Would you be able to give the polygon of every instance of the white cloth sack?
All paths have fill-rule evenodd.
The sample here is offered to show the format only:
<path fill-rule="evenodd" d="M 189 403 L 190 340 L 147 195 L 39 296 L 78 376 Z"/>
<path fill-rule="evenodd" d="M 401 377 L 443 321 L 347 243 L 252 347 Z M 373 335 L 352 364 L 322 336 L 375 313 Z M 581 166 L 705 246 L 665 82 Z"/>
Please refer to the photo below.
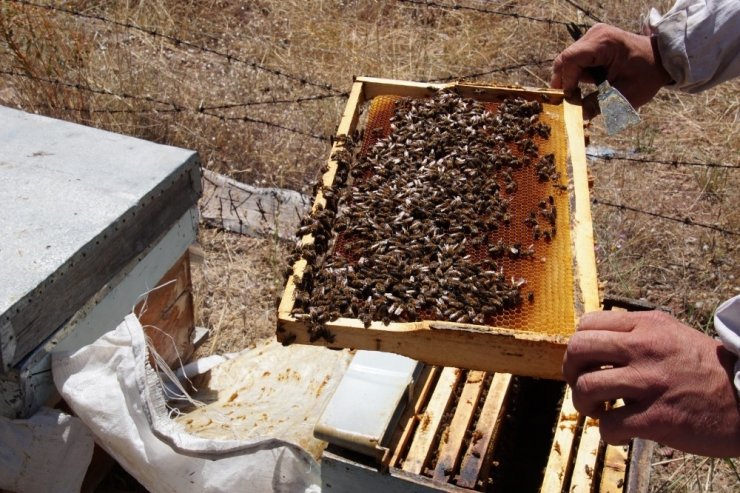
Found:
<path fill-rule="evenodd" d="M 646 31 L 656 37 L 663 65 L 674 81 L 668 88 L 678 89 L 693 93 L 702 91 L 740 75 L 740 37 L 737 33 L 740 29 L 740 2 L 736 0 L 677 0 L 675 4 L 664 16 L 655 9 L 651 9 L 646 20 Z"/>
<path fill-rule="evenodd" d="M 42 408 L 34 415 L 28 419 L 10 419 L 0 416 L 0 489 L 15 492 L 31 493 L 52 491 L 62 493 L 79 491 L 91 460 L 94 444 L 92 434 L 79 419 L 54 409 Z"/>
<path fill-rule="evenodd" d="M 248 439 L 238 438 L 216 440 L 187 433 L 182 424 L 170 418 L 169 411 L 165 405 L 159 378 L 148 363 L 148 352 L 142 327 L 136 317 L 129 315 L 115 330 L 106 334 L 94 343 L 71 354 L 55 354 L 52 365 L 54 381 L 61 394 L 77 415 L 92 431 L 98 443 L 147 489 L 153 492 L 290 492 L 319 491 L 320 478 L 318 462 L 300 446 L 279 438 L 253 436 Z M 327 363 L 314 354 L 310 361 L 304 361 L 304 372 L 310 372 L 312 364 L 317 371 Z"/>

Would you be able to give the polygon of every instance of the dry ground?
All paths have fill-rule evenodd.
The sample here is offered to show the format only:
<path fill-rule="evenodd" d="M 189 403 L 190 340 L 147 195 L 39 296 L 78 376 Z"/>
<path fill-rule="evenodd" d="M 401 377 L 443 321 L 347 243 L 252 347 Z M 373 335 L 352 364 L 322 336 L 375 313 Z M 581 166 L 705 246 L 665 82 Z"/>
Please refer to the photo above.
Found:
<path fill-rule="evenodd" d="M 26 1 L 0 0 L 0 103 L 143 138 L 198 150 L 203 166 L 253 185 L 291 188 L 308 193 L 329 150 L 328 140 L 340 116 L 354 74 L 418 80 L 447 79 L 483 73 L 471 80 L 542 87 L 548 84 L 551 59 L 570 41 L 561 21 L 594 22 L 567 1 L 493 1 L 461 0 L 459 9 L 440 8 L 453 0 L 427 4 L 365 0 L 325 1 L 279 0 L 178 2 L 171 0 L 137 2 L 67 1 L 63 7 L 76 13 L 39 8 Z M 738 261 L 740 186 L 737 152 L 740 147 L 740 80 L 695 96 L 665 91 L 641 111 L 644 121 L 636 128 L 609 139 L 597 120 L 591 128 L 591 142 L 640 159 L 731 164 L 735 169 L 622 161 L 592 160 L 593 196 L 601 202 L 631 207 L 637 211 L 597 203 L 593 207 L 600 277 L 605 293 L 644 299 L 666 307 L 699 330 L 711 330 L 711 312 L 718 302 L 740 292 Z M 274 240 L 246 238 L 215 230 L 202 230 L 200 238 L 205 260 L 195 270 L 199 323 L 213 329 L 213 336 L 200 352 L 226 352 L 240 350 L 256 338 L 271 335 L 274 325 L 273 300 L 279 291 L 282 263 L 288 247 Z M 655 491 L 732 491 L 740 480 L 735 462 L 657 455 Z M 582 2 L 577 2 L 602 20 L 633 31 L 639 30 L 639 17 L 651 4 L 665 9 L 671 1 Z M 688 224 L 651 216 L 647 212 L 692 221 Z"/>

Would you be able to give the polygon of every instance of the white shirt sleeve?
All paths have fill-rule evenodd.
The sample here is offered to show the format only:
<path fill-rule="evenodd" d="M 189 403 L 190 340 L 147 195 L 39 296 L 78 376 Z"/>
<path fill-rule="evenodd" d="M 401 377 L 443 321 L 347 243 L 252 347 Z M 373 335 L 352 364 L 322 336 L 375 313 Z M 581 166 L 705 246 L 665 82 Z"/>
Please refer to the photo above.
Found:
<path fill-rule="evenodd" d="M 740 294 L 726 301 L 719 306 L 715 312 L 714 317 L 714 325 L 725 348 L 732 352 L 740 358 Z M 734 383 L 736 388 L 740 393 L 740 359 L 737 360 L 734 370 L 735 372 Z"/>
<path fill-rule="evenodd" d="M 646 32 L 656 37 L 663 65 L 675 82 L 667 88 L 678 89 L 692 93 L 702 91 L 740 75 L 740 0 L 678 0 L 668 12 L 661 16 L 657 10 L 651 8 L 645 23 Z"/>

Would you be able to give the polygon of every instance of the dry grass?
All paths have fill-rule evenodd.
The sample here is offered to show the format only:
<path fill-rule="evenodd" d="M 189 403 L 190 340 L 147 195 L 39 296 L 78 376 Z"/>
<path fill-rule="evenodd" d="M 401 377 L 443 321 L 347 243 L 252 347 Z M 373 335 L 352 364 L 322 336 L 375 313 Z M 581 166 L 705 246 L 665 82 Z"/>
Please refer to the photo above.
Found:
<path fill-rule="evenodd" d="M 203 229 L 199 235 L 199 242 L 203 249 L 203 261 L 194 262 L 193 271 L 194 294 L 196 301 L 197 324 L 211 329 L 209 338 L 198 350 L 194 357 L 235 352 L 247 347 L 256 340 L 273 336 L 276 322 L 275 301 L 282 287 L 277 283 L 282 277 L 283 264 L 279 261 L 289 253 L 286 245 L 268 239 L 254 238 L 211 229 Z"/>
<path fill-rule="evenodd" d="M 330 136 L 340 118 L 345 99 L 335 98 L 289 104 L 268 104 L 208 110 L 226 120 L 197 112 L 198 107 L 314 96 L 328 92 L 309 83 L 329 83 L 339 91 L 348 91 L 353 74 L 419 80 L 455 77 L 508 65 L 552 58 L 570 41 L 562 26 L 461 9 L 452 11 L 404 3 L 367 0 L 323 1 L 279 0 L 178 2 L 166 0 L 143 2 L 105 2 L 86 0 L 64 2 L 67 8 L 150 29 L 259 65 L 253 66 L 164 38 L 99 20 L 43 10 L 8 0 L 0 0 L 0 68 L 29 76 L 0 75 L 0 103 L 198 151 L 204 166 L 257 186 L 280 186 L 308 192 L 328 152 L 328 142 L 272 126 L 228 118 L 247 118 L 272 122 L 308 134 Z M 709 329 L 714 305 L 739 292 L 737 236 L 597 204 L 594 208 L 599 272 L 606 293 L 639 298 L 670 307 L 676 315 L 699 329 Z M 286 248 L 270 239 L 250 239 L 210 230 L 200 233 L 206 261 L 195 275 L 200 321 L 215 331 L 203 351 L 232 352 L 274 331 L 273 305 Z M 591 129 L 591 143 L 650 159 L 676 159 L 737 164 L 737 151 L 740 146 L 740 82 L 736 81 L 697 96 L 664 92 L 642 112 L 644 122 L 636 129 L 608 139 L 597 121 Z M 595 198 L 740 232 L 740 172 L 728 170 L 596 160 L 592 166 Z M 710 476 L 703 459 L 691 457 L 659 491 L 719 491 L 737 477 L 733 462 L 713 461 Z M 517 2 L 465 0 L 464 5 L 566 21 L 581 20 L 576 9 L 563 0 Z M 630 0 L 616 4 L 581 2 L 605 20 L 631 30 L 638 30 L 638 17 L 653 2 Z M 485 75 L 474 80 L 544 87 L 549 79 L 549 62 Z M 75 85 L 120 95 L 147 96 L 150 100 L 93 93 Z M 308 80 L 304 83 L 258 67 L 267 67 Z"/>

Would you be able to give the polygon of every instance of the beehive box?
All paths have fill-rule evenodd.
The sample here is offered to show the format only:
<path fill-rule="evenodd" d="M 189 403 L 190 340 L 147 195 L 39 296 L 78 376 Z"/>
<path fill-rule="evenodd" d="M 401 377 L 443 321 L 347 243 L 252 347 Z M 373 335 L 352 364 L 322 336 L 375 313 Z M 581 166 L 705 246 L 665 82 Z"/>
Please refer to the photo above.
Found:
<path fill-rule="evenodd" d="M 356 79 L 309 219 L 299 231 L 301 237 L 279 306 L 277 336 L 284 343 L 298 342 L 394 352 L 431 364 L 559 379 L 564 347 L 581 314 L 598 308 L 598 301 L 581 108 L 565 100 L 559 91 L 457 84 L 428 84 L 367 78 Z"/>
<path fill-rule="evenodd" d="M 375 443 L 381 458 L 376 459 L 332 441 L 322 457 L 322 486 L 328 490 L 364 492 L 384 491 L 403 492 L 407 491 L 460 493 L 485 492 L 594 493 L 646 492 L 649 480 L 651 444 L 637 440 L 629 447 L 607 445 L 601 440 L 597 422 L 577 413 L 572 402 L 570 389 L 562 382 L 485 372 L 426 366 L 409 393 L 408 404 L 386 441 Z M 353 437 L 345 431 L 344 437 Z"/>
<path fill-rule="evenodd" d="M 201 191 L 199 161 L 194 151 L 166 146 L 0 106 L 0 191 L 7 215 L 0 223 L 2 264 L 0 268 L 0 415 L 12 418 L 32 416 L 41 405 L 54 405 L 58 398 L 50 370 L 52 352 L 78 350 L 117 326 L 133 308 L 146 328 L 148 337 L 163 359 L 172 364 L 192 353 L 191 335 L 195 329 L 187 249 L 197 234 L 197 200 Z"/>

